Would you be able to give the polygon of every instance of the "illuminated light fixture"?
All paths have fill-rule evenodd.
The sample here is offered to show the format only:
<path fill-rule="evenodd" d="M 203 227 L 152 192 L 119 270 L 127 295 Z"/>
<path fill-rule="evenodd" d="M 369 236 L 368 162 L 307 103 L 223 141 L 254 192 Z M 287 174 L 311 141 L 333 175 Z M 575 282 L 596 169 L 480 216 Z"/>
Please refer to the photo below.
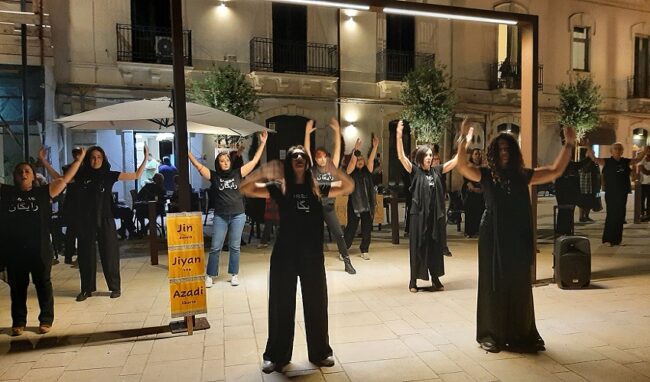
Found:
<path fill-rule="evenodd" d="M 310 5 L 322 6 L 339 8 L 359 10 L 367 11 L 371 8 L 367 5 L 363 5 L 353 4 L 343 2 L 322 0 L 272 0 L 275 2 L 289 3 L 293 4 Z"/>
<path fill-rule="evenodd" d="M 513 20 L 490 18 L 472 16 L 468 16 L 444 13 L 421 11 L 387 7 L 382 9 L 385 14 L 393 14 L 415 16 L 431 17 L 448 19 L 457 20 L 481 22 L 512 25 L 516 25 L 517 21 Z"/>

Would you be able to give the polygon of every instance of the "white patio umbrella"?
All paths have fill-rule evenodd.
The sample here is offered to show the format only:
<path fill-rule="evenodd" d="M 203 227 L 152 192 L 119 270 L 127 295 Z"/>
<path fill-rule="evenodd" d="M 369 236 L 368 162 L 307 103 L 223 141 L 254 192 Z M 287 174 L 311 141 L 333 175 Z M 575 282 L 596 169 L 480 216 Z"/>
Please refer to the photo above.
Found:
<path fill-rule="evenodd" d="M 96 130 L 108 129 L 115 130 L 154 130 L 160 132 L 173 132 L 174 120 L 170 97 L 140 100 L 121 103 L 100 108 L 53 120 L 69 128 Z M 187 122 L 188 132 L 194 133 L 237 136 L 247 136 L 265 129 L 265 127 L 216 109 L 195 103 L 187 102 Z"/>

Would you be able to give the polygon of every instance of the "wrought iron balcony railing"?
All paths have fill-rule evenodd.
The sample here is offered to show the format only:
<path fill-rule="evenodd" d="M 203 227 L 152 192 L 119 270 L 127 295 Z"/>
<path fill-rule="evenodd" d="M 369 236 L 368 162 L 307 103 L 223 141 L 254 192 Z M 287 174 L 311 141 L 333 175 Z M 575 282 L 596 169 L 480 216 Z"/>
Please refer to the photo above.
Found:
<path fill-rule="evenodd" d="M 409 51 L 391 50 L 388 49 L 378 52 L 376 57 L 377 61 L 377 82 L 386 81 L 402 81 L 405 75 L 417 67 L 424 65 L 433 65 L 435 60 L 435 55 Z"/>
<path fill-rule="evenodd" d="M 498 89 L 521 89 L 521 65 L 518 63 L 510 63 L 503 61 L 491 64 L 490 65 L 490 76 L 491 74 L 490 87 L 491 90 Z M 538 91 L 543 91 L 543 65 L 538 65 Z"/>
<path fill-rule="evenodd" d="M 339 51 L 337 45 L 306 42 L 276 40 L 271 38 L 255 37 L 250 41 L 250 68 L 251 72 L 257 71 L 281 73 L 293 73 L 337 77 L 339 73 L 338 60 Z"/>
<path fill-rule="evenodd" d="M 164 28 L 123 24 L 116 24 L 117 42 L 117 60 L 125 62 L 153 63 L 171 65 L 173 53 L 172 47 L 171 28 Z M 183 53 L 185 61 L 184 65 L 188 66 L 192 66 L 192 47 L 191 30 L 183 30 Z"/>

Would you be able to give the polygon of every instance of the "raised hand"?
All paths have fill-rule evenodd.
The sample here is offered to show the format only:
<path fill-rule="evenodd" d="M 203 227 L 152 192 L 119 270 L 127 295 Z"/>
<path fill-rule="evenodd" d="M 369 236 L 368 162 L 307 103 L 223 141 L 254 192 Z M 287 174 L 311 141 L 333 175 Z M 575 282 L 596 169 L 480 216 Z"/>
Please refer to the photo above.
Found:
<path fill-rule="evenodd" d="M 340 125 L 337 119 L 336 118 L 332 118 L 330 121 L 330 127 L 336 132 L 340 131 Z"/>
<path fill-rule="evenodd" d="M 460 129 L 460 135 L 461 137 L 465 137 L 467 143 L 471 142 L 471 140 L 473 136 L 473 132 L 474 128 L 471 125 L 468 118 L 465 118 L 461 124 Z"/>
<path fill-rule="evenodd" d="M 148 160 L 149 150 L 147 145 L 145 143 L 144 148 L 144 159 L 145 161 Z"/>
<path fill-rule="evenodd" d="M 267 142 L 268 136 L 268 132 L 267 130 L 263 130 L 259 135 L 259 139 L 261 144 L 265 144 Z"/>
<path fill-rule="evenodd" d="M 43 146 L 41 146 L 39 150 L 38 157 L 41 162 L 45 162 L 46 160 L 47 153 L 47 149 Z"/>
<path fill-rule="evenodd" d="M 403 135 L 403 133 L 404 125 L 402 120 L 399 120 L 398 124 L 397 125 L 396 132 L 397 138 L 401 139 Z"/>
<path fill-rule="evenodd" d="M 87 152 L 87 149 L 84 147 L 80 147 L 80 151 L 77 159 L 79 162 L 83 162 L 83 158 L 84 159 Z"/>
<path fill-rule="evenodd" d="M 379 142 L 379 139 L 376 135 L 372 137 L 372 144 L 373 148 L 376 148 L 378 146 Z"/>
<path fill-rule="evenodd" d="M 314 126 L 314 120 L 309 120 L 306 124 L 306 133 L 309 134 L 310 134 L 317 130 L 316 129 Z"/>
<path fill-rule="evenodd" d="M 565 126 L 563 130 L 564 130 L 565 143 L 568 145 L 575 145 L 576 143 L 576 132 L 574 128 L 569 126 Z"/>
<path fill-rule="evenodd" d="M 360 150 L 361 146 L 362 143 L 360 138 L 358 138 L 355 143 L 354 149 L 356 150 Z"/>

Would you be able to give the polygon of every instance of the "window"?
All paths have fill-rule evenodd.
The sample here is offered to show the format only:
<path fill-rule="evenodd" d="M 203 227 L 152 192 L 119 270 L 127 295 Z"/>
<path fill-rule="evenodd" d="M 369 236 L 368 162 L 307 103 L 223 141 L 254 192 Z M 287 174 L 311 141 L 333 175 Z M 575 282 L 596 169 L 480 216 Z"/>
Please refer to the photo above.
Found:
<path fill-rule="evenodd" d="M 572 69 L 578 71 L 589 71 L 589 34 L 590 32 L 588 27 L 573 27 L 572 54 Z"/>

